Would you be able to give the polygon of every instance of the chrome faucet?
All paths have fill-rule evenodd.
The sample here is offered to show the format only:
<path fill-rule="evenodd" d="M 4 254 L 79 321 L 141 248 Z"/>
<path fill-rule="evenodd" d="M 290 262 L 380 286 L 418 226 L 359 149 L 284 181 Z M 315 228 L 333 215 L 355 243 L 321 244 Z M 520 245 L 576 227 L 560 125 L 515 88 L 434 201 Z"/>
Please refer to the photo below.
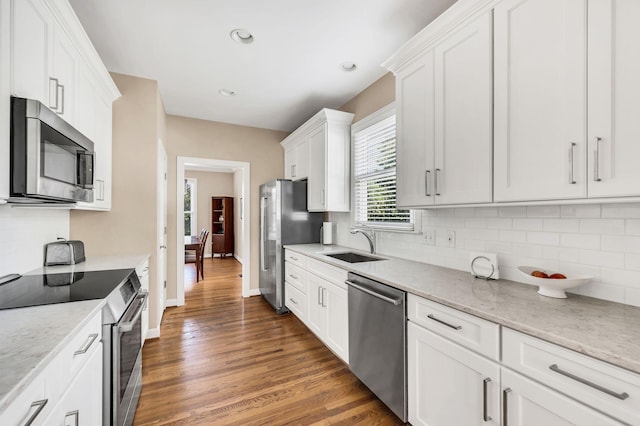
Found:
<path fill-rule="evenodd" d="M 349 232 L 354 235 L 358 233 L 359 233 L 363 235 L 367 238 L 369 245 L 371 254 L 375 254 L 375 231 L 372 229 L 368 228 L 369 232 L 366 231 L 362 229 L 353 229 Z"/>

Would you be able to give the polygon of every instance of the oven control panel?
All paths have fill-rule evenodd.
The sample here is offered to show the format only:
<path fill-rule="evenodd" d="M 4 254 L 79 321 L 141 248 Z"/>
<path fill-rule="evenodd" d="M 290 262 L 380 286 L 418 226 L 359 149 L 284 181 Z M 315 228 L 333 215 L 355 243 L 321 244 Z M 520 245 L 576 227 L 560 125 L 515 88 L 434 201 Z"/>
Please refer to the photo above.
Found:
<path fill-rule="evenodd" d="M 131 299 L 137 292 L 133 284 L 129 278 L 121 287 L 120 290 L 121 295 L 125 304 L 129 301 L 131 300 Z"/>

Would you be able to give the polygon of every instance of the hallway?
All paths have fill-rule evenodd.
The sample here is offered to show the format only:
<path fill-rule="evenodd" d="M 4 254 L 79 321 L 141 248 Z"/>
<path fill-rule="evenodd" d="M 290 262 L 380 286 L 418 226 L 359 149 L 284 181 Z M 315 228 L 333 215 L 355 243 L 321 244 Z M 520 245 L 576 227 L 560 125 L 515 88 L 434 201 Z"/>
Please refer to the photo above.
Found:
<path fill-rule="evenodd" d="M 193 265 L 187 265 L 185 276 L 186 305 L 180 307 L 168 308 L 164 315 L 160 338 L 146 341 L 143 351 L 143 387 L 134 425 L 158 424 L 239 425 L 379 424 L 388 426 L 402 423 L 350 373 L 348 367 L 336 357 L 293 315 L 278 316 L 261 297 L 241 298 L 241 265 L 233 258 L 205 259 L 205 279 L 196 284 Z"/>

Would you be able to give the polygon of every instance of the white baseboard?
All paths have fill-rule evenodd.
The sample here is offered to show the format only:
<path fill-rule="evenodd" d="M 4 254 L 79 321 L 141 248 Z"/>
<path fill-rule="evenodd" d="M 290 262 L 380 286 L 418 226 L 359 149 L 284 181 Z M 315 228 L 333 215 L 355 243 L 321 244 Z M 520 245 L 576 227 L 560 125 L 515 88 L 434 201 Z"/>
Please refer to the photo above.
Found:
<path fill-rule="evenodd" d="M 249 292 L 249 296 L 257 296 L 261 295 L 260 290 L 261 289 L 250 289 Z"/>
<path fill-rule="evenodd" d="M 146 339 L 159 338 L 160 336 L 160 329 L 158 328 L 148 329 Z"/>
<path fill-rule="evenodd" d="M 235 254 L 232 256 L 241 264 L 243 264 L 243 262 L 241 258 Z"/>
<path fill-rule="evenodd" d="M 179 306 L 178 304 L 178 300 L 176 299 L 167 299 L 166 302 L 165 306 L 168 307 L 174 307 Z"/>

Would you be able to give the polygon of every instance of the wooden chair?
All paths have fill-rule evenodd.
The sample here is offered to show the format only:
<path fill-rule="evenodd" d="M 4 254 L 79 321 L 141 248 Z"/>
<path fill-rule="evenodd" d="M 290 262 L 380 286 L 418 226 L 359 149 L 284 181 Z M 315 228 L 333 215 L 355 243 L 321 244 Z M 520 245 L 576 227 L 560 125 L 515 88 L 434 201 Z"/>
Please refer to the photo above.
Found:
<path fill-rule="evenodd" d="M 204 230 L 204 234 L 201 239 L 200 256 L 200 268 L 201 278 L 204 279 L 204 255 L 206 247 L 206 243 L 209 235 L 209 233 L 205 228 Z"/>
<path fill-rule="evenodd" d="M 198 250 L 185 250 L 185 264 L 193 263 L 196 267 L 196 282 L 198 282 L 201 275 L 203 278 L 203 255 L 205 246 L 204 243 L 208 235 L 208 231 L 204 227 L 200 232 L 198 237 L 202 242 Z"/>

